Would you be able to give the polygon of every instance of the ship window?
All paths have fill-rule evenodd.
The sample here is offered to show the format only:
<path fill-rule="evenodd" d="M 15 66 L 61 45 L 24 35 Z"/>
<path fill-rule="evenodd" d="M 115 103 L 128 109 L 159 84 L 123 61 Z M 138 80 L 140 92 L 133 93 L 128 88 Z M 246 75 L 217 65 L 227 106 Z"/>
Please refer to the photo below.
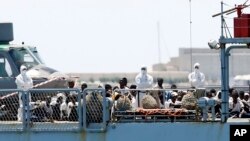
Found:
<path fill-rule="evenodd" d="M 30 54 L 24 54 L 24 61 L 29 63 L 33 63 L 34 61 L 34 60 L 31 56 Z"/>
<path fill-rule="evenodd" d="M 8 62 L 7 58 L 3 57 L 5 56 L 0 55 L 0 77 L 11 77 L 13 73 L 12 72 L 9 62 Z"/>
<path fill-rule="evenodd" d="M 39 62 L 36 61 L 34 57 L 35 56 L 32 56 L 28 50 L 26 49 L 28 48 L 13 48 L 9 51 L 11 58 L 12 58 L 14 62 L 17 67 L 18 71 L 19 70 L 21 65 L 24 65 L 29 69 L 37 65 L 39 65 Z"/>

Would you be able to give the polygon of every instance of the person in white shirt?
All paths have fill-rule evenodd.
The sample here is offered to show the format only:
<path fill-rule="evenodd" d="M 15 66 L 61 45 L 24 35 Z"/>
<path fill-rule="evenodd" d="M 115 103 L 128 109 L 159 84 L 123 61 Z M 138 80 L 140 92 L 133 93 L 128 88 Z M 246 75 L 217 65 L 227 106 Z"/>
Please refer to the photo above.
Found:
<path fill-rule="evenodd" d="M 129 91 L 129 88 L 126 86 L 126 82 L 122 79 L 120 79 L 119 82 L 119 87 L 117 87 L 121 90 L 119 90 L 122 95 L 128 95 Z"/>
<path fill-rule="evenodd" d="M 250 102 L 249 93 L 244 93 L 244 100 L 248 105 L 250 108 Z"/>
<path fill-rule="evenodd" d="M 27 67 L 23 65 L 20 68 L 20 73 L 16 78 L 15 82 L 17 86 L 17 88 L 22 90 L 26 91 L 31 88 L 33 87 L 33 81 L 31 77 L 27 75 Z M 22 112 L 23 105 L 22 98 L 22 93 L 19 93 L 19 104 L 18 113 L 17 115 L 18 121 L 22 121 L 23 118 L 22 115 L 23 117 Z M 29 95 L 29 99 L 31 103 L 31 98 Z"/>
<path fill-rule="evenodd" d="M 77 108 L 78 106 L 77 97 L 73 95 L 70 95 L 68 96 L 69 102 L 67 106 L 67 116 L 69 121 L 77 121 L 78 119 Z"/>
<path fill-rule="evenodd" d="M 240 99 L 239 98 L 238 99 L 239 95 L 237 90 L 233 90 L 232 93 L 232 99 L 229 100 L 229 108 L 230 116 L 233 117 L 241 117 L 241 116 L 244 111 L 244 106 Z"/>
<path fill-rule="evenodd" d="M 172 92 L 171 100 L 170 98 L 169 100 L 165 102 L 165 108 L 171 108 L 172 107 L 173 108 L 177 106 L 181 107 L 179 106 L 181 106 L 181 101 L 177 101 L 178 94 L 176 92 Z"/>
<path fill-rule="evenodd" d="M 200 65 L 199 63 L 195 63 L 194 66 L 194 72 L 190 73 L 188 76 L 189 82 L 190 82 L 192 87 L 198 88 L 202 88 L 204 85 L 205 79 L 205 75 L 198 69 L 200 69 Z"/>
<path fill-rule="evenodd" d="M 249 93 L 246 93 L 245 91 L 244 96 L 244 100 L 243 98 L 242 102 L 244 105 L 244 109 L 246 113 L 250 113 L 250 104 Z"/>
<path fill-rule="evenodd" d="M 136 96 L 136 103 L 137 107 L 142 107 L 141 101 L 143 97 L 146 93 L 146 91 L 142 91 L 141 89 L 148 89 L 152 88 L 153 82 L 153 77 L 151 75 L 147 74 L 147 68 L 148 67 L 145 66 L 141 67 L 141 72 L 135 77 L 135 81 L 137 86 L 137 89 L 141 90 Z"/>

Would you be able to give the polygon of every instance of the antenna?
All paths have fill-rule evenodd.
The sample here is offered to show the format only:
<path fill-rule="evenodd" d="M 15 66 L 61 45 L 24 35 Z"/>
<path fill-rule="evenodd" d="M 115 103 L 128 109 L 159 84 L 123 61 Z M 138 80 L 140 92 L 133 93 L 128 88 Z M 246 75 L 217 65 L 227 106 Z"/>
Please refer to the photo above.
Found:
<path fill-rule="evenodd" d="M 242 9 L 246 8 L 250 6 L 250 4 L 248 5 L 245 4 L 250 0 L 246 0 L 243 4 L 237 5 L 234 6 L 236 7 L 223 11 L 223 8 L 221 12 L 213 15 L 211 16 L 214 17 L 225 14 L 227 15 L 231 14 L 235 12 L 237 12 L 238 17 L 241 17 L 242 11 L 241 13 Z M 222 2 L 222 6 L 224 4 L 222 0 L 221 4 Z"/>
<path fill-rule="evenodd" d="M 191 0 L 189 0 L 189 9 L 190 11 L 189 12 L 190 16 L 189 14 L 190 22 L 190 69 L 192 73 L 192 63 L 193 65 L 192 58 L 193 60 L 192 55 L 192 9 Z"/>
<path fill-rule="evenodd" d="M 157 34 L 158 38 L 158 55 L 159 59 L 158 57 L 159 61 L 158 59 L 159 63 L 160 66 L 161 62 L 161 54 L 160 41 L 160 23 L 161 22 L 157 21 L 157 32 L 158 36 Z"/>

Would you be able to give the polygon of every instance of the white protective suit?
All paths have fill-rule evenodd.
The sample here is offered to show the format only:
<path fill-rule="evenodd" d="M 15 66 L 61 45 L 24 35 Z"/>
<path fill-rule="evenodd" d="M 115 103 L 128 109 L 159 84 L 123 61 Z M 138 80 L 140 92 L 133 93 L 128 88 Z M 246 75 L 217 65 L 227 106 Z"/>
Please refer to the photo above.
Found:
<path fill-rule="evenodd" d="M 30 78 L 27 74 L 27 69 L 26 67 L 22 65 L 20 68 L 20 73 L 16 78 L 16 82 L 15 80 L 18 89 L 22 89 L 22 90 L 26 91 L 31 88 L 33 87 L 33 82 L 31 78 L 31 76 Z M 18 121 L 22 121 L 22 110 L 23 104 L 21 96 L 22 93 L 19 93 L 19 104 L 18 113 L 17 118 L 18 116 Z M 31 97 L 28 98 L 31 100 Z"/>
<path fill-rule="evenodd" d="M 148 89 L 152 88 L 153 82 L 153 77 L 151 75 L 147 74 L 147 69 L 146 67 L 142 67 L 141 70 L 141 72 L 135 77 L 135 81 L 137 86 L 137 89 Z M 136 96 L 135 107 L 142 107 L 141 101 L 144 95 L 146 94 L 145 91 L 140 91 Z M 137 102 L 140 101 L 139 103 Z"/>
<path fill-rule="evenodd" d="M 194 66 L 195 69 L 194 72 L 190 73 L 188 77 L 189 81 L 190 82 L 192 87 L 198 88 L 202 88 L 204 85 L 205 79 L 205 75 L 201 72 L 200 72 L 199 68 L 200 64 L 199 63 L 195 63 Z"/>

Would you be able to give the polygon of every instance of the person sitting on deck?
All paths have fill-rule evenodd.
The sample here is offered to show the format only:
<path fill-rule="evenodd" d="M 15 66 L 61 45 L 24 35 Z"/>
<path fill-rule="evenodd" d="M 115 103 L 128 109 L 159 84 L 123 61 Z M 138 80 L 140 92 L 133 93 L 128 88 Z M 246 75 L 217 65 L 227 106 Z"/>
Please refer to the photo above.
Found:
<path fill-rule="evenodd" d="M 48 121 L 53 122 L 53 117 L 52 119 L 53 111 L 51 104 L 51 98 L 50 96 L 46 96 L 46 97 L 45 101 L 37 100 L 35 103 L 36 107 L 32 112 L 32 119 L 30 120 L 34 121 L 41 122 L 46 122 Z"/>
<path fill-rule="evenodd" d="M 216 94 L 216 90 L 214 89 L 210 89 L 208 96 L 207 94 L 208 98 L 214 98 Z"/>
<path fill-rule="evenodd" d="M 64 102 L 64 95 L 60 93 L 58 94 L 57 95 L 56 102 L 54 103 L 53 101 L 51 105 L 52 105 L 53 113 L 53 119 L 56 120 L 62 120 L 66 119 L 67 115 L 67 105 L 65 100 Z"/>
<path fill-rule="evenodd" d="M 239 91 L 239 98 L 241 101 L 245 98 L 244 97 L 245 92 L 243 91 Z"/>
<path fill-rule="evenodd" d="M 232 93 L 232 99 L 229 100 L 229 107 L 230 117 L 241 117 L 242 113 L 243 113 L 244 109 L 243 110 L 244 106 L 240 99 L 239 98 L 238 99 L 239 95 L 237 90 L 233 90 Z"/>
<path fill-rule="evenodd" d="M 217 91 L 217 92 L 214 98 L 216 102 L 215 109 L 215 111 L 216 117 L 220 117 L 221 115 L 221 102 L 222 104 L 221 95 L 221 91 Z"/>
<path fill-rule="evenodd" d="M 250 102 L 249 93 L 245 93 L 244 96 L 244 100 L 249 107 L 250 107 Z"/>
<path fill-rule="evenodd" d="M 173 91 L 171 98 L 172 96 L 172 98 L 165 102 L 165 108 L 170 108 L 173 107 L 171 108 L 179 107 L 177 108 L 181 107 L 181 102 L 179 101 L 177 101 L 178 93 L 174 92 Z"/>
<path fill-rule="evenodd" d="M 245 114 L 246 114 L 250 115 L 250 104 L 249 93 L 244 93 L 244 100 L 243 98 L 242 102 L 244 106 Z"/>
<path fill-rule="evenodd" d="M 176 84 L 172 84 L 170 88 L 171 89 L 173 90 L 171 91 L 166 91 L 165 94 L 165 101 L 168 101 L 170 98 L 171 100 L 172 92 L 177 92 L 178 93 L 177 87 Z"/>
<path fill-rule="evenodd" d="M 68 98 L 68 102 L 69 100 L 67 107 L 67 117 L 69 121 L 77 121 L 78 119 L 77 107 L 78 107 L 77 97 L 76 97 L 73 95 L 69 95 Z"/>
<path fill-rule="evenodd" d="M 132 108 L 133 109 L 135 109 L 137 105 L 136 104 L 136 97 L 137 91 L 132 89 L 136 89 L 138 87 L 136 85 L 132 84 L 131 86 L 130 84 L 130 89 L 131 89 L 129 93 L 130 93 L 131 100 Z"/>

